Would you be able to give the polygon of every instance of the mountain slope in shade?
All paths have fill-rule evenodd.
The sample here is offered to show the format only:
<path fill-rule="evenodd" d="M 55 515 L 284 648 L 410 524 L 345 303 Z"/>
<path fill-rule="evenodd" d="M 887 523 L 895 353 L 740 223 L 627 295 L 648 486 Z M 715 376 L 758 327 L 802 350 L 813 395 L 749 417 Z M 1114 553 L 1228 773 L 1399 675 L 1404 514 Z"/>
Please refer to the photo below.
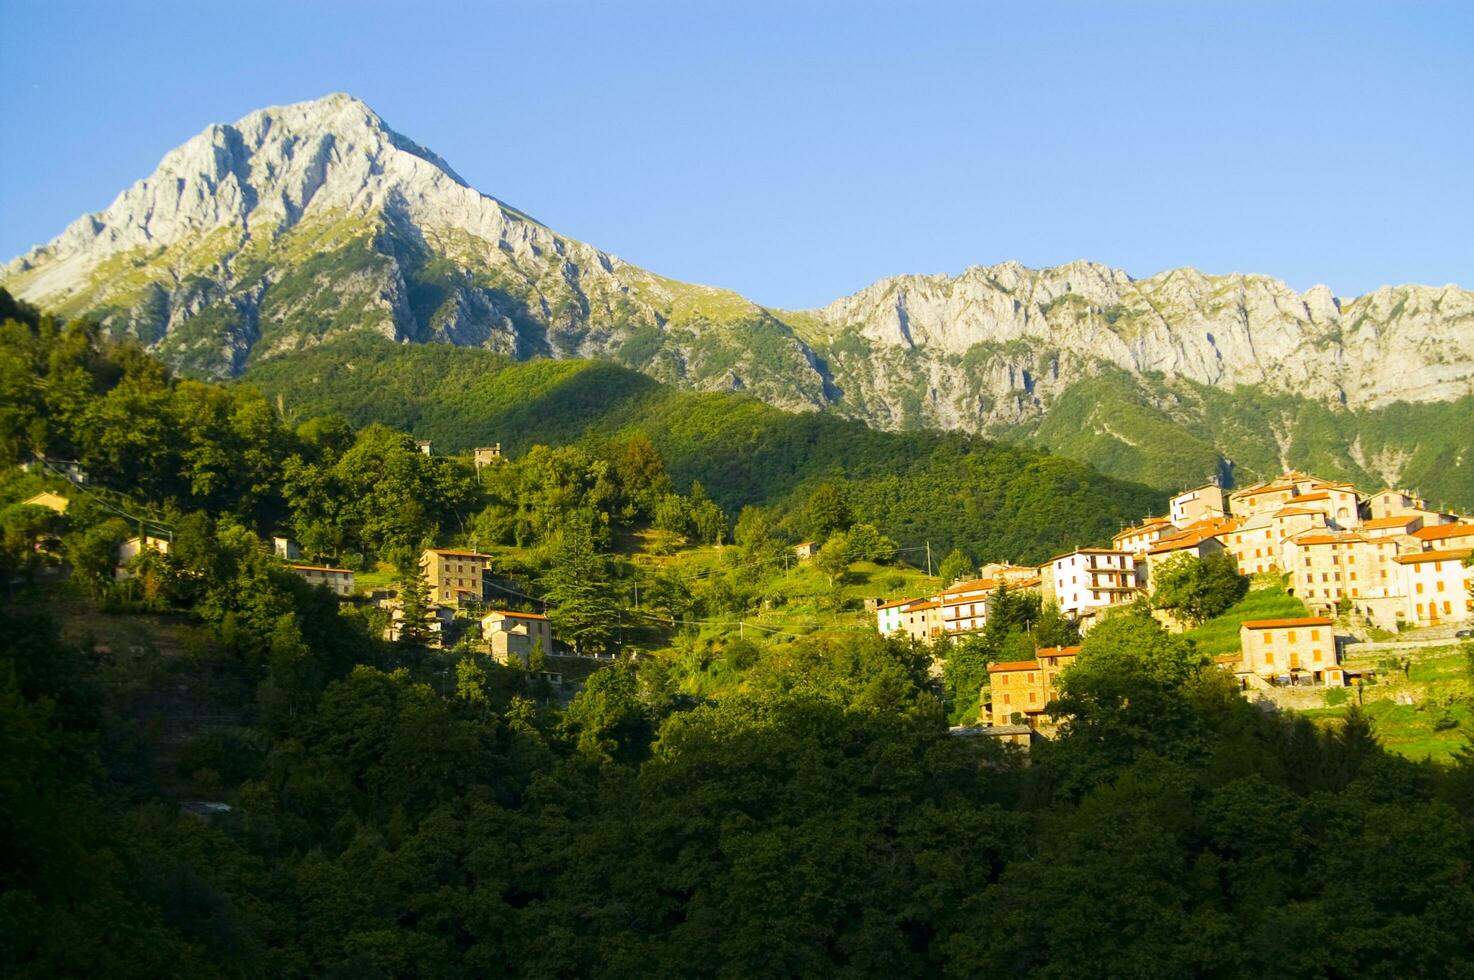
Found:
<path fill-rule="evenodd" d="M 1046 441 L 1056 419 L 1095 381 L 1125 377 L 1141 403 L 1142 421 L 1156 412 L 1194 426 L 1208 419 L 1198 388 L 1230 395 L 1244 385 L 1272 396 L 1289 395 L 1353 414 L 1398 402 L 1439 403 L 1474 394 L 1474 294 L 1454 287 L 1396 286 L 1343 302 L 1321 286 L 1299 294 L 1276 279 L 1253 275 L 1210 276 L 1184 268 L 1141 279 L 1085 261 L 1037 271 L 1012 263 L 968 269 L 958 276 L 903 276 L 881 281 L 821 309 L 795 312 L 765 309 L 728 290 L 675 282 L 556 233 L 520 211 L 470 188 L 440 157 L 393 131 L 364 103 L 343 94 L 259 111 L 232 125 L 213 125 L 165 157 L 154 174 L 0 271 L 0 283 L 21 297 L 65 314 L 96 314 L 116 333 L 132 335 L 185 372 L 213 376 L 237 376 L 251 363 L 300 352 L 344 334 L 367 332 L 402 342 L 438 342 L 497 351 L 518 358 L 608 357 L 667 383 L 700 390 L 746 390 L 779 407 L 829 411 L 887 429 L 946 428 Z M 1096 463 L 1131 443 L 1120 419 L 1072 411 L 1089 430 L 1068 441 Z M 1208 439 L 1212 457 L 1192 467 L 1201 479 L 1240 464 L 1231 440 Z M 1394 483 L 1401 474 L 1393 464 L 1381 468 Z"/>

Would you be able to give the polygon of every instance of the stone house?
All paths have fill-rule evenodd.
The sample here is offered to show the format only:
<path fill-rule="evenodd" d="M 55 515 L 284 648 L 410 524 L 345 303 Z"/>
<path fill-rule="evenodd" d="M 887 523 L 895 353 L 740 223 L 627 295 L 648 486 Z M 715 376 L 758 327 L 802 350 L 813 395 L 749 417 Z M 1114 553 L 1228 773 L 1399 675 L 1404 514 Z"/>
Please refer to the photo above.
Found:
<path fill-rule="evenodd" d="M 1037 651 L 1035 659 L 1022 661 L 995 663 L 988 667 L 991 693 L 990 717 L 992 726 L 1013 725 L 1015 717 L 1036 730 L 1053 728 L 1053 720 L 1046 714 L 1045 707 L 1057 694 L 1057 679 L 1060 673 L 1075 662 L 1080 650 L 1079 646 L 1042 648 Z"/>
<path fill-rule="evenodd" d="M 1474 549 L 1466 548 L 1430 551 L 1400 555 L 1393 559 L 1402 569 L 1405 584 L 1404 588 L 1405 616 L 1409 622 L 1420 626 L 1463 621 L 1474 616 L 1474 600 L 1469 591 L 1474 572 L 1467 564 Z"/>
<path fill-rule="evenodd" d="M 298 575 L 311 584 L 325 587 L 340 597 L 347 597 L 354 593 L 354 572 L 348 569 L 294 564 L 289 567 Z"/>
<path fill-rule="evenodd" d="M 505 663 L 514 657 L 520 660 L 524 667 L 529 665 L 531 655 L 535 647 L 540 647 L 545 655 L 553 655 L 553 642 L 551 624 L 546 615 L 535 613 L 495 610 L 481 617 L 482 638 L 487 642 L 490 655 L 499 662 Z"/>
<path fill-rule="evenodd" d="M 484 601 L 486 576 L 490 568 L 490 556 L 471 551 L 448 549 L 427 549 L 419 558 L 419 567 L 427 583 L 432 601 L 455 608 L 460 608 L 464 605 L 477 605 Z"/>
<path fill-rule="evenodd" d="M 1334 619 L 1312 616 L 1244 621 L 1240 626 L 1241 660 L 1237 675 L 1264 683 L 1274 683 L 1276 679 L 1309 677 L 1314 683 L 1344 687 L 1345 677 L 1340 667 L 1340 643 L 1333 631 Z"/>

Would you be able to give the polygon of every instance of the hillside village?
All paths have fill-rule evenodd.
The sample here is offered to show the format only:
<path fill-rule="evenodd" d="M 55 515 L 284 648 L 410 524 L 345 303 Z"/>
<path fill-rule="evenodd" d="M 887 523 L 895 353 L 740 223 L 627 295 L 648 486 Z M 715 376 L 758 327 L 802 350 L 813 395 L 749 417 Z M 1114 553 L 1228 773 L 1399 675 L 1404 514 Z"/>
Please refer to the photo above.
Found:
<path fill-rule="evenodd" d="M 1164 571 L 1189 560 L 1228 555 L 1240 575 L 1277 577 L 1288 594 L 1299 598 L 1313 615 L 1242 622 L 1239 654 L 1219 657 L 1218 666 L 1233 673 L 1246 693 L 1284 685 L 1342 686 L 1360 676 L 1342 667 L 1343 638 L 1335 636 L 1336 615 L 1384 632 L 1461 623 L 1474 618 L 1474 518 L 1436 511 L 1410 491 L 1386 489 L 1374 493 L 1293 471 L 1230 492 L 1212 483 L 1173 495 L 1166 515 L 1148 517 L 1113 536 L 1111 548 L 1080 547 L 1033 568 L 991 563 L 980 569 L 979 578 L 955 582 L 932 595 L 888 601 L 876 605 L 876 627 L 882 635 L 900 634 L 925 645 L 940 645 L 982 632 L 997 598 L 1011 590 L 1033 593 L 1075 623 L 1081 633 L 1153 596 Z M 1054 678 L 1073 661 L 1079 647 L 1040 648 L 1033 659 L 990 664 L 986 711 L 989 732 L 1013 740 L 1053 727 L 1045 709 L 1055 692 Z M 1181 632 L 1185 626 L 1170 610 L 1152 610 L 1167 629 Z"/>
<path fill-rule="evenodd" d="M 1055 609 L 1083 635 L 1105 619 L 1150 602 L 1165 568 L 1226 555 L 1241 575 L 1274 579 L 1305 605 L 1311 615 L 1243 621 L 1237 653 L 1216 658 L 1219 667 L 1234 674 L 1245 694 L 1285 686 L 1343 686 L 1363 678 L 1341 664 L 1347 638 L 1336 634 L 1338 621 L 1386 631 L 1461 623 L 1474 617 L 1474 518 L 1430 509 L 1422 498 L 1406 490 L 1362 491 L 1353 486 L 1294 471 L 1231 492 L 1210 483 L 1171 496 L 1166 514 L 1147 517 L 1112 536 L 1111 547 L 1079 547 L 1035 567 L 993 562 L 929 595 L 868 603 L 879 633 L 938 648 L 982 633 L 1000 596 L 1010 593 L 1038 596 L 1041 606 Z M 419 582 L 408 589 L 356 587 L 353 569 L 300 563 L 301 549 L 290 537 L 271 538 L 271 552 L 298 576 L 346 601 L 370 604 L 388 614 L 383 639 L 399 642 L 415 631 L 431 649 L 470 644 L 500 664 L 530 669 L 561 690 L 562 673 L 548 669 L 550 657 L 577 656 L 554 632 L 545 603 L 523 594 L 520 609 L 496 600 L 508 590 L 495 582 L 493 556 L 466 549 L 426 548 L 418 559 Z M 1046 708 L 1057 692 L 1056 678 L 1078 655 L 1079 646 L 1040 647 L 1032 658 L 990 663 L 979 709 L 984 733 L 1021 745 L 1054 729 Z M 144 533 L 119 544 L 116 576 L 125 581 L 142 551 L 169 554 L 169 537 Z M 23 502 L 64 514 L 69 501 L 61 493 L 45 491 Z M 504 460 L 499 444 L 471 453 L 476 470 Z M 811 562 L 821 548 L 807 539 L 792 548 L 795 562 Z M 1187 625 L 1168 609 L 1151 610 L 1168 630 L 1181 632 Z M 80 488 L 86 474 L 63 470 Z M 406 615 L 424 628 L 406 630 Z M 417 450 L 430 455 L 431 443 L 420 441 Z"/>

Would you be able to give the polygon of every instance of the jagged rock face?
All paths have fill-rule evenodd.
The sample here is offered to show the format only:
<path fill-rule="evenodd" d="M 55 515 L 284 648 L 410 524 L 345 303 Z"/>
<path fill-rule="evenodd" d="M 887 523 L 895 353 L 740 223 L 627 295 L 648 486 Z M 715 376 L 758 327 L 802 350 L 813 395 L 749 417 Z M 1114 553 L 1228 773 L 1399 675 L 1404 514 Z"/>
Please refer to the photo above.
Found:
<path fill-rule="evenodd" d="M 1088 261 L 1035 271 L 1013 263 L 969 269 L 959 276 L 905 276 L 884 280 L 818 310 L 793 313 L 764 309 L 729 291 L 673 282 L 564 236 L 468 186 L 441 158 L 389 129 L 366 105 L 344 94 L 255 112 L 233 125 L 214 125 L 166 156 L 154 174 L 125 191 L 105 211 L 76 220 L 57 239 L 0 269 L 0 283 L 23 298 L 66 314 L 94 313 L 116 332 L 131 334 L 186 371 L 217 376 L 237 375 L 252 358 L 283 356 L 347 331 L 371 330 L 396 340 L 484 347 L 519 357 L 609 356 L 668 382 L 699 389 L 747 391 L 781 407 L 833 410 L 889 429 L 925 425 L 984 432 L 1015 431 L 1039 420 L 1071 386 L 1110 369 L 1222 387 L 1248 384 L 1354 407 L 1456 398 L 1474 391 L 1474 294 L 1453 287 L 1389 286 L 1349 302 L 1338 302 L 1324 286 L 1298 294 L 1276 279 L 1252 275 L 1209 276 L 1184 268 L 1140 280 Z"/>

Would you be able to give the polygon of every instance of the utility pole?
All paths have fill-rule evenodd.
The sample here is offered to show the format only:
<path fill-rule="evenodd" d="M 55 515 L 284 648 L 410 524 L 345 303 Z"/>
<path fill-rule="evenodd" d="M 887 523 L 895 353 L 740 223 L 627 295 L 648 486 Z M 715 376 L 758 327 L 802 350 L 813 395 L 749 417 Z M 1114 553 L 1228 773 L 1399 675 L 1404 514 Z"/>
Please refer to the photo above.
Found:
<path fill-rule="evenodd" d="M 932 577 L 932 559 L 929 539 L 926 543 L 927 563 L 927 571 L 928 577 Z"/>

